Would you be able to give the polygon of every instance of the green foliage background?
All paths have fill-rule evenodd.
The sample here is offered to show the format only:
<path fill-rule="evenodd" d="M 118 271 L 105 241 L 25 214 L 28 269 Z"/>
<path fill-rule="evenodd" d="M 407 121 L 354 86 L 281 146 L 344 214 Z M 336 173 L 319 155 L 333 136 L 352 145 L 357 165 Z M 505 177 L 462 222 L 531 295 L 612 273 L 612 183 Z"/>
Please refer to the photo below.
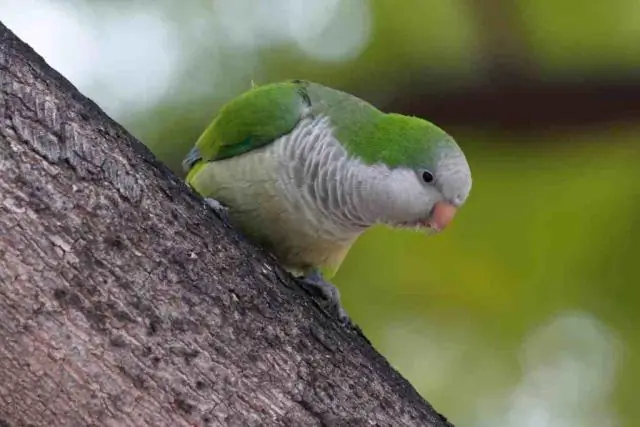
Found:
<path fill-rule="evenodd" d="M 377 347 L 435 407 L 461 426 L 634 426 L 640 418 L 640 407 L 635 401 L 640 375 L 640 274 L 638 266 L 640 195 L 640 119 L 523 134 L 478 127 L 447 128 L 464 148 L 472 166 L 474 185 L 469 201 L 446 233 L 431 237 L 415 232 L 374 229 L 359 240 L 336 278 L 348 311 Z M 151 148 L 158 157 L 179 173 L 179 161 L 223 102 L 249 87 L 252 79 L 258 83 L 302 77 L 356 93 L 383 108 L 406 85 L 437 90 L 476 84 L 483 79 L 483 52 L 478 40 L 485 29 L 476 18 L 477 8 L 495 4 L 461 0 L 330 0 L 314 2 L 321 9 L 332 9 L 328 25 L 314 37 L 314 43 L 341 43 L 341 36 L 361 27 L 365 41 L 356 53 L 336 58 L 318 57 L 286 37 L 270 42 L 259 27 L 296 1 L 272 1 L 269 15 L 250 0 L 236 0 L 237 14 L 220 12 L 230 1 L 149 1 L 117 2 L 78 0 L 66 4 L 64 11 L 100 37 L 113 37 L 132 16 L 145 15 L 158 20 L 174 42 L 156 49 L 179 50 L 179 63 L 158 96 L 142 107 L 132 107 L 126 99 L 114 100 L 108 93 L 115 80 L 152 72 L 154 62 L 140 68 L 115 63 L 113 77 L 85 78 L 77 85 Z M 635 0 L 600 2 L 518 0 L 513 3 L 537 76 L 547 80 L 565 80 L 632 75 L 640 64 L 640 4 Z M 16 0 L 0 0 L 0 7 L 15 6 L 2 20 L 73 81 L 76 70 L 65 63 L 29 32 Z M 256 45 L 238 44 L 233 31 L 248 31 Z M 57 2 L 29 0 L 33 6 L 59 7 Z M 149 35 L 135 24 L 133 34 L 142 39 Z"/>

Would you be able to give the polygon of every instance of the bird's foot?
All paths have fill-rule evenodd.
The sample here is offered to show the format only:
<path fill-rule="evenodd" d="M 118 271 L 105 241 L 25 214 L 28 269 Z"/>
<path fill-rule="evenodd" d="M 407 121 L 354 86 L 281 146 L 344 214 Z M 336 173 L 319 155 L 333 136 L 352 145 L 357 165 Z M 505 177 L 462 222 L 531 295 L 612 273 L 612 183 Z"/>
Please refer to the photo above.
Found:
<path fill-rule="evenodd" d="M 205 203 L 216 212 L 216 213 L 222 220 L 228 224 L 229 222 L 228 208 L 223 205 L 215 199 L 211 198 L 204 198 Z"/>
<path fill-rule="evenodd" d="M 337 315 L 338 319 L 345 325 L 351 324 L 351 320 L 342 306 L 341 302 L 340 293 L 337 287 L 331 283 L 326 281 L 318 271 L 315 270 L 305 276 L 295 278 L 299 285 L 313 295 L 321 298 L 325 301 L 321 303 L 322 308 Z"/>

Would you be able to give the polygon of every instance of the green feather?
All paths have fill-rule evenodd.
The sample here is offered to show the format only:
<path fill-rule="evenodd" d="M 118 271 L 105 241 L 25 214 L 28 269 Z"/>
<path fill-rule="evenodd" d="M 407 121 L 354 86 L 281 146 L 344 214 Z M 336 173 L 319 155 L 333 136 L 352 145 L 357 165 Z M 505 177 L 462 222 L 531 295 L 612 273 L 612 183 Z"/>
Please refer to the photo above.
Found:
<path fill-rule="evenodd" d="M 301 85 L 296 80 L 253 87 L 248 91 L 230 101 L 221 108 L 217 115 L 199 138 L 194 147 L 183 163 L 188 173 L 186 179 L 189 183 L 208 162 L 225 159 L 243 154 L 272 142 L 291 131 L 301 119 L 304 111 L 309 105 L 309 100 Z"/>
<path fill-rule="evenodd" d="M 352 95 L 313 83 L 305 85 L 315 114 L 328 114 L 335 129 L 335 135 L 351 155 L 357 156 L 369 164 L 382 163 L 390 167 L 428 168 L 432 166 L 437 150 L 442 149 L 458 149 L 457 143 L 446 132 L 435 125 L 420 118 L 391 113 L 386 114 L 367 102 Z"/>
<path fill-rule="evenodd" d="M 222 107 L 218 114 L 196 143 L 202 157 L 206 161 L 220 160 L 226 158 L 239 155 L 265 145 L 290 132 L 300 120 L 306 106 L 304 92 L 299 85 L 294 82 L 283 82 L 274 84 L 255 87 L 232 100 Z"/>
<path fill-rule="evenodd" d="M 390 167 L 431 168 L 437 149 L 458 149 L 454 140 L 440 128 L 423 119 L 395 114 L 386 114 L 367 102 L 350 94 L 307 81 L 292 80 L 254 87 L 224 105 L 196 143 L 195 149 L 184 162 L 190 168 L 188 181 L 208 162 L 225 159 L 243 154 L 272 142 L 292 131 L 302 118 L 305 110 L 311 106 L 311 114 L 328 116 L 335 131 L 335 136 L 343 145 L 349 154 L 360 158 L 369 164 L 382 163 Z"/>

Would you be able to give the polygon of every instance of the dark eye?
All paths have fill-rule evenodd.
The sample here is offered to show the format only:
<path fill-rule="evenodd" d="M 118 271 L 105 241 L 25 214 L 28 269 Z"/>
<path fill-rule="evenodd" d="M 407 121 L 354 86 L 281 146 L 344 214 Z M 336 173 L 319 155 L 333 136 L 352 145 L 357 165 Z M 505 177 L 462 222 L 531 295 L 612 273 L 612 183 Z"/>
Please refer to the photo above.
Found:
<path fill-rule="evenodd" d="M 424 182 L 429 183 L 433 182 L 434 178 L 433 174 L 429 171 L 428 170 L 424 170 L 423 172 L 422 170 L 422 180 L 423 178 Z"/>

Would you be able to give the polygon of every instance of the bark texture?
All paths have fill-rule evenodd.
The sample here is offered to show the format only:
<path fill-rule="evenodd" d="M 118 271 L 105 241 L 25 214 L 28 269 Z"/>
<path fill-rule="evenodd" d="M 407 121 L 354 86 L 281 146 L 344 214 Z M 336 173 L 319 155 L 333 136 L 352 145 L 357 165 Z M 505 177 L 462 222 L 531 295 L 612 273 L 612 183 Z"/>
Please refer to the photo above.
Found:
<path fill-rule="evenodd" d="M 112 120 L 0 23 L 0 426 L 251 426 L 255 425 L 328 426 L 451 426 L 370 345 L 357 330 L 342 327 L 291 281 L 269 255 L 251 245 L 225 225 L 164 166 L 157 163 L 147 149 Z"/>

